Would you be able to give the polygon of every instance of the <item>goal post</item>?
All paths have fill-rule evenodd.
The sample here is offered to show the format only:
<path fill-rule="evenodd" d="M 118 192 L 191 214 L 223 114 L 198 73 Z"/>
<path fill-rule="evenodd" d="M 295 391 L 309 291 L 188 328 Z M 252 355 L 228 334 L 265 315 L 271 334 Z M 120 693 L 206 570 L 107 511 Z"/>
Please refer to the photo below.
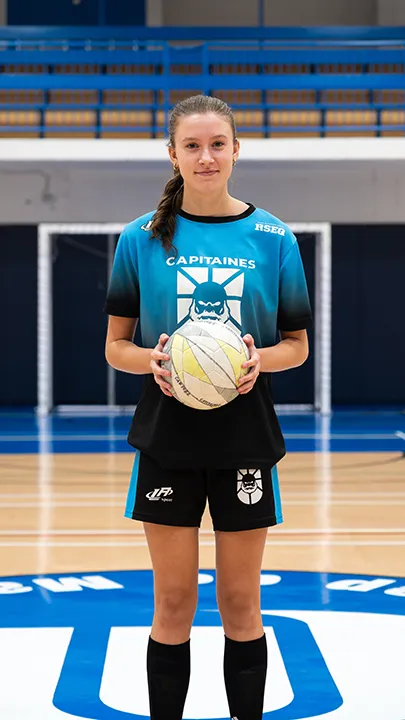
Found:
<path fill-rule="evenodd" d="M 91 223 L 53 224 L 43 223 L 38 226 L 37 277 L 37 412 L 41 415 L 47 415 L 54 410 L 65 411 L 75 411 L 97 410 L 101 412 L 125 411 L 133 408 L 118 407 L 116 403 L 115 390 L 116 371 L 109 366 L 107 372 L 107 405 L 94 407 L 86 406 L 54 406 L 53 359 L 53 254 L 52 245 L 54 237 L 60 235 L 106 235 L 108 239 L 108 253 L 106 273 L 109 277 L 112 265 L 116 238 L 124 228 L 124 224 L 110 223 Z M 314 302 L 315 328 L 314 369 L 314 396 L 313 403 L 308 405 L 281 405 L 276 408 L 282 412 L 315 411 L 327 416 L 331 411 L 331 260 L 332 247 L 330 223 L 287 223 L 295 235 L 305 233 L 315 236 L 315 298 Z"/>

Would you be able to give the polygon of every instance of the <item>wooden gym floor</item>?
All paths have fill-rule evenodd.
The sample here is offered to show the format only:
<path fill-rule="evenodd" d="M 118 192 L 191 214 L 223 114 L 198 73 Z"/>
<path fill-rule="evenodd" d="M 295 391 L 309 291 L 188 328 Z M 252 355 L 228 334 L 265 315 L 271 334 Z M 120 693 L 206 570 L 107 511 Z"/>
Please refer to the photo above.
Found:
<path fill-rule="evenodd" d="M 130 418 L 114 418 L 106 431 L 106 419 L 49 419 L 42 421 L 26 417 L 0 423 L 0 513 L 0 575 L 37 574 L 149 568 L 150 562 L 141 523 L 123 518 L 126 494 L 134 456 L 124 439 Z M 280 417 L 289 451 L 279 467 L 284 524 L 269 530 L 263 569 L 356 573 L 405 574 L 405 415 L 398 413 L 376 419 L 371 416 L 338 416 L 321 427 L 317 418 Z M 214 537 L 209 516 L 206 512 L 201 530 L 200 568 L 214 568 Z"/>

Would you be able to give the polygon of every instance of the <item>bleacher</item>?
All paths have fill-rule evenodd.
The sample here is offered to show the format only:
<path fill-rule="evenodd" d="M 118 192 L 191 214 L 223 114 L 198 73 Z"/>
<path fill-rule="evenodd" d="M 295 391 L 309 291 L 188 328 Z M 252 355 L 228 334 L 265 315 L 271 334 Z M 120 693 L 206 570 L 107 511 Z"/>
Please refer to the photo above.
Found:
<path fill-rule="evenodd" d="M 405 42 L 400 29 L 339 29 L 209 28 L 188 29 L 180 28 L 46 28 L 0 28 L 0 137 L 160 138 L 166 136 L 169 109 L 180 99 L 194 93 L 213 94 L 226 100 L 234 109 L 239 136 L 264 138 L 309 137 L 380 137 L 405 135 Z"/>

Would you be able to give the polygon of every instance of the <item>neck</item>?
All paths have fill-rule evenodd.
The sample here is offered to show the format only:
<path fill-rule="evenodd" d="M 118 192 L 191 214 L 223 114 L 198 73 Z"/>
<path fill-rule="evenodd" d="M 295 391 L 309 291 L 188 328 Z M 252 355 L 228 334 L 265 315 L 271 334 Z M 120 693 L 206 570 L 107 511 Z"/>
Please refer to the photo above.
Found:
<path fill-rule="evenodd" d="M 230 196 L 225 188 L 223 194 L 214 196 L 198 194 L 185 187 L 183 197 L 182 210 L 190 214 L 202 216 L 226 216 L 239 214 L 245 210 L 247 205 L 239 200 Z"/>

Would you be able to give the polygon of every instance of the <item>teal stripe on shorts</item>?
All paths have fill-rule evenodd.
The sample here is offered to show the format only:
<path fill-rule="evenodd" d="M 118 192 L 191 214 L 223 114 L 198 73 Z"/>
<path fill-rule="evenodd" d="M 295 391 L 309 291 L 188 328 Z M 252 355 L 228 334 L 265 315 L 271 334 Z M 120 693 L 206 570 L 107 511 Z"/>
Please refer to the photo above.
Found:
<path fill-rule="evenodd" d="M 128 491 L 127 498 L 126 506 L 124 515 L 128 518 L 132 519 L 135 503 L 139 469 L 140 457 L 140 453 L 141 452 L 137 451 L 135 457 Z"/>
<path fill-rule="evenodd" d="M 272 483 L 275 509 L 276 520 L 278 524 L 283 522 L 282 508 L 280 495 L 278 475 L 278 469 L 275 465 L 271 470 Z"/>

